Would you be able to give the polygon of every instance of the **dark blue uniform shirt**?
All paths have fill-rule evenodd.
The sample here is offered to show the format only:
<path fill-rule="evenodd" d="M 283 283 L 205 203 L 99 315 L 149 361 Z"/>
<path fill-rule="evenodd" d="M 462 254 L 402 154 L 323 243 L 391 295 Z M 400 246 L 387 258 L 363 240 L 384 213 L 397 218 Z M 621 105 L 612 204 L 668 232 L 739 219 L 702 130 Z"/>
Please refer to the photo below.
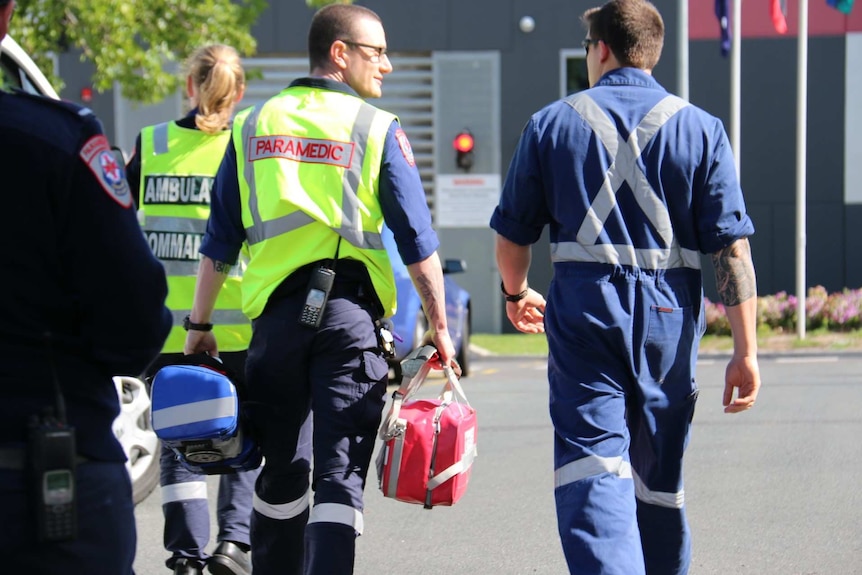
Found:
<path fill-rule="evenodd" d="M 439 240 L 432 227 L 425 194 L 417 168 L 408 162 L 396 137 L 396 131 L 401 128 L 397 122 L 393 122 L 386 136 L 379 183 L 379 196 L 386 225 L 393 231 L 401 257 L 407 265 L 423 260 L 434 253 L 439 248 Z M 200 252 L 214 260 L 232 264 L 236 263 L 241 246 L 246 237 L 241 218 L 240 194 L 238 181 L 236 151 L 231 140 L 216 177 L 214 185 L 211 214 Z M 290 86 L 307 86 L 347 93 L 358 97 L 355 91 L 345 84 L 323 78 L 302 78 L 293 82 Z"/>
<path fill-rule="evenodd" d="M 76 428 L 79 454 L 98 460 L 123 461 L 124 455 L 110 428 L 119 408 L 112 375 L 138 375 L 158 353 L 171 326 L 171 316 L 164 303 L 167 292 L 165 273 L 140 232 L 122 167 L 111 152 L 99 121 L 90 111 L 68 103 L 17 93 L 0 92 L 0 166 L 2 170 L 3 207 L 0 211 L 0 239 L 6 247 L 7 276 L 0 290 L 0 443 L 24 441 L 29 416 L 54 403 L 52 384 L 56 376 L 65 398 L 69 422 Z"/>

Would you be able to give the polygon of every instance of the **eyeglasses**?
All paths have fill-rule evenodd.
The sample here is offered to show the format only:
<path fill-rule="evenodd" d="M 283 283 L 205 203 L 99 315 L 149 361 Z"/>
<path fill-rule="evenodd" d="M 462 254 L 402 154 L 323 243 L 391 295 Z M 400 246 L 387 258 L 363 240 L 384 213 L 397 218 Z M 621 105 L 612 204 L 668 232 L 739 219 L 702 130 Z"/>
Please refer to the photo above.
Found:
<path fill-rule="evenodd" d="M 375 53 L 369 57 L 369 61 L 373 63 L 379 63 L 385 56 L 388 60 L 387 48 L 360 43 L 347 40 L 340 40 L 349 46 L 366 48 L 374 51 Z"/>
<path fill-rule="evenodd" d="M 587 38 L 582 41 L 582 46 L 587 54 L 589 53 L 590 47 L 592 45 L 598 45 L 598 43 L 602 40 Z"/>

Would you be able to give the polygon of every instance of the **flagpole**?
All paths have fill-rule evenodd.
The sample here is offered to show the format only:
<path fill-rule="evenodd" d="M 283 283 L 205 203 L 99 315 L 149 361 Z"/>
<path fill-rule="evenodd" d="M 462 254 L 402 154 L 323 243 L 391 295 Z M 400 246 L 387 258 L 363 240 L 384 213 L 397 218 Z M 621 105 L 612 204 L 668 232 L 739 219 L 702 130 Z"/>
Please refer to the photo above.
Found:
<path fill-rule="evenodd" d="M 796 285 L 797 307 L 797 334 L 800 339 L 806 339 L 806 291 L 806 188 L 807 166 L 807 99 L 808 43 L 808 0 L 799 0 L 799 20 L 798 35 L 797 114 L 796 169 Z"/>
<path fill-rule="evenodd" d="M 688 0 L 678 0 L 678 7 L 677 11 L 678 15 L 677 36 L 678 40 L 677 61 L 677 72 L 678 84 L 677 95 L 687 101 L 689 100 L 689 44 L 688 40 L 689 36 L 688 15 Z"/>
<path fill-rule="evenodd" d="M 733 0 L 731 50 L 731 75 L 730 82 L 731 90 L 730 131 L 731 147 L 734 154 L 737 175 L 741 180 L 741 123 L 740 119 L 741 85 L 741 64 L 742 14 L 742 0 Z"/>

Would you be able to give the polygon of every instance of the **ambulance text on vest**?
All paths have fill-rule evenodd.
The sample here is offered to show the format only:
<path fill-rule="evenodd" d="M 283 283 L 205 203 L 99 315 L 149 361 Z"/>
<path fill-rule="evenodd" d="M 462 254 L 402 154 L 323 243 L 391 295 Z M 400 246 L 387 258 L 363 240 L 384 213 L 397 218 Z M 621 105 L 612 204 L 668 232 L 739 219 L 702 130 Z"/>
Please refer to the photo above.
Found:
<path fill-rule="evenodd" d="M 154 205 L 164 204 L 181 205 L 209 205 L 214 178 L 210 176 L 187 176 L 154 175 L 145 177 L 145 188 L 144 203 Z"/>

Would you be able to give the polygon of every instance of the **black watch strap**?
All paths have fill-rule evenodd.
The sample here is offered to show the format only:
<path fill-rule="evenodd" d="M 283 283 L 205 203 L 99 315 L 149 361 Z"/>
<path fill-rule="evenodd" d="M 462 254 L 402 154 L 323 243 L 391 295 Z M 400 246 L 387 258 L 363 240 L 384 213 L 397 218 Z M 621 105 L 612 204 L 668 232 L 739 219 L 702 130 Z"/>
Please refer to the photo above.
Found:
<path fill-rule="evenodd" d="M 183 320 L 183 328 L 187 331 L 191 330 L 198 331 L 210 331 L 214 328 L 212 323 L 194 323 L 190 321 L 190 317 L 188 314 Z"/>
<path fill-rule="evenodd" d="M 520 301 L 526 297 L 528 293 L 529 287 L 525 288 L 524 290 L 517 294 L 510 294 L 506 292 L 503 282 L 501 280 L 500 288 L 503 295 L 504 295 L 507 302 L 516 302 Z"/>

